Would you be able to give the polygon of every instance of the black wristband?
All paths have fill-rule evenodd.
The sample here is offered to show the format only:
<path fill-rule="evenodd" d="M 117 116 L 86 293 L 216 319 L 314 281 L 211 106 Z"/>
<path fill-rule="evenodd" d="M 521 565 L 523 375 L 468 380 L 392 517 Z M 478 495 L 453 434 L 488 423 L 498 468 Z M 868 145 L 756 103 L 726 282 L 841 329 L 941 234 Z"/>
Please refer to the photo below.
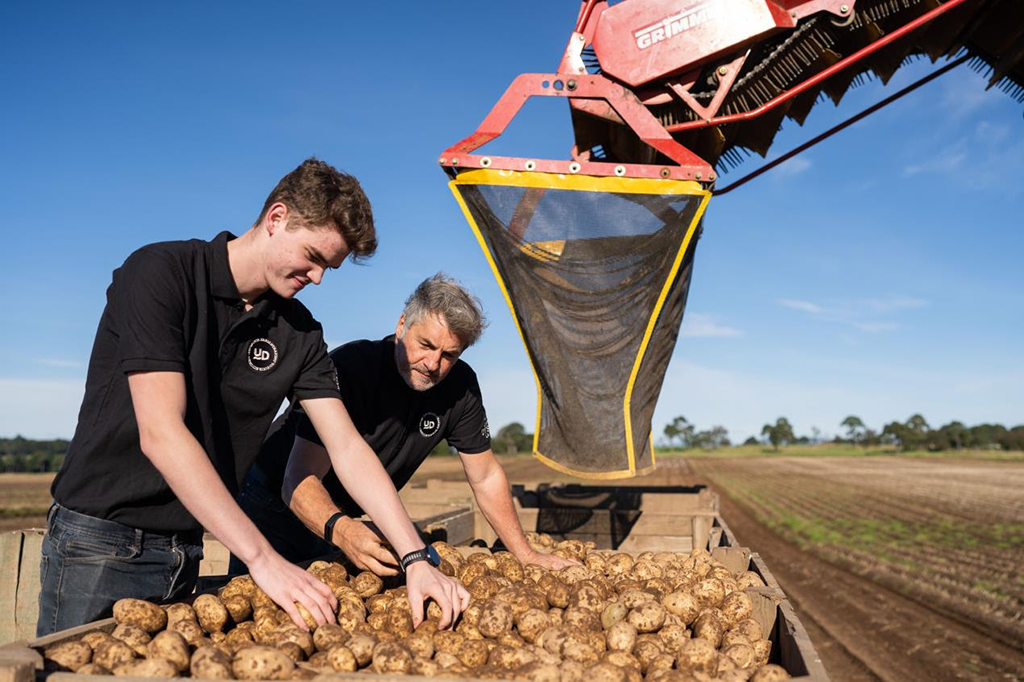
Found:
<path fill-rule="evenodd" d="M 324 526 L 324 540 L 330 544 L 334 544 L 332 539 L 334 527 L 338 520 L 344 517 L 345 513 L 341 511 L 338 511 L 331 516 L 326 522 Z"/>

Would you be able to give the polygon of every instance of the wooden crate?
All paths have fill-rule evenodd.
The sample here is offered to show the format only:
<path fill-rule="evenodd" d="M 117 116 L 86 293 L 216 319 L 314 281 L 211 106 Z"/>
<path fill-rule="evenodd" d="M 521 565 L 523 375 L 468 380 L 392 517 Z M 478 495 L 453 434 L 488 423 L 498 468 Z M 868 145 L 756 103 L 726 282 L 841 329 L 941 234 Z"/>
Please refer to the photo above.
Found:
<path fill-rule="evenodd" d="M 691 488 L 642 488 L 565 485 L 543 486 L 529 490 L 514 486 L 514 501 L 525 531 L 547 532 L 557 538 L 591 540 L 599 547 L 634 553 L 645 551 L 687 551 L 702 546 L 732 571 L 750 570 L 761 576 L 766 587 L 746 590 L 754 605 L 754 616 L 772 645 L 771 662 L 781 665 L 800 682 L 828 682 L 828 677 L 804 629 L 778 583 L 758 555 L 738 545 L 727 525 L 718 515 L 717 498 L 708 490 Z M 454 545 L 465 545 L 477 538 L 493 543 L 494 536 L 465 483 L 430 481 L 425 485 L 402 490 L 403 500 L 422 533 L 430 540 L 443 540 Z M 36 640 L 16 642 L 0 648 L 0 682 L 34 682 L 43 662 L 38 650 L 50 644 L 74 638 L 94 629 L 113 630 L 113 619 L 107 619 Z M 87 682 L 88 677 L 70 673 L 49 673 L 48 682 Z M 336 674 L 337 679 L 366 680 L 365 674 Z M 382 675 L 374 677 L 394 682 L 415 677 Z M 207 555 L 207 570 L 216 568 L 220 559 Z M 39 588 L 36 574 L 33 595 Z"/>

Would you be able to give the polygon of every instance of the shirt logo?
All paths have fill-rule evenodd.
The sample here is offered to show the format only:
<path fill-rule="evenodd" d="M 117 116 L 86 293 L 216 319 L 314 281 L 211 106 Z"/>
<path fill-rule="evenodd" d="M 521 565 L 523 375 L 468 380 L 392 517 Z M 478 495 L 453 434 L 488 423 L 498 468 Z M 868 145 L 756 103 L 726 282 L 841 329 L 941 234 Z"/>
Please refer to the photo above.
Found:
<path fill-rule="evenodd" d="M 419 431 L 421 435 L 428 438 L 433 436 L 439 432 L 441 419 L 436 414 L 428 412 L 423 415 L 419 422 Z"/>
<path fill-rule="evenodd" d="M 488 439 L 491 437 L 489 429 L 489 424 L 485 416 L 483 420 L 483 425 L 481 431 L 481 436 Z"/>
<path fill-rule="evenodd" d="M 259 338 L 252 341 L 249 346 L 247 354 L 248 363 L 251 369 L 258 372 L 264 372 L 270 370 L 276 365 L 278 358 L 278 351 L 276 347 L 269 339 L 263 338 Z"/>

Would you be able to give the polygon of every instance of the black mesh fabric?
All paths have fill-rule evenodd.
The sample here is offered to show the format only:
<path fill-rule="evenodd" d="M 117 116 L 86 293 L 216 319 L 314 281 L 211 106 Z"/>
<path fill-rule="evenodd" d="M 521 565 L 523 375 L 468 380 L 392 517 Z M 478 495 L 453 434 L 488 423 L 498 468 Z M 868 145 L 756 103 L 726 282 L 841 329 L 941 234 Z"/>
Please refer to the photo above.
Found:
<path fill-rule="evenodd" d="M 692 193 L 633 193 L 499 184 L 501 175 L 479 172 L 461 175 L 451 186 L 462 201 L 508 295 L 539 385 L 539 418 L 536 454 L 557 468 L 588 478 L 624 477 L 641 473 L 654 465 L 650 423 L 685 309 L 698 228 L 696 221 L 704 196 L 692 183 L 644 184 L 665 189 L 675 184 L 693 187 Z M 659 298 L 671 278 L 660 314 L 652 318 Z M 640 351 L 644 351 L 632 387 L 630 382 Z M 616 178 L 614 187 L 626 189 L 631 181 Z M 653 318 L 653 327 L 645 350 L 642 343 Z M 552 185 L 559 176 L 546 176 L 544 184 Z M 487 182 L 473 183 L 466 177 L 484 177 Z M 578 187 L 581 179 L 573 176 L 571 186 Z M 673 266 L 681 256 L 681 263 L 673 277 Z"/>

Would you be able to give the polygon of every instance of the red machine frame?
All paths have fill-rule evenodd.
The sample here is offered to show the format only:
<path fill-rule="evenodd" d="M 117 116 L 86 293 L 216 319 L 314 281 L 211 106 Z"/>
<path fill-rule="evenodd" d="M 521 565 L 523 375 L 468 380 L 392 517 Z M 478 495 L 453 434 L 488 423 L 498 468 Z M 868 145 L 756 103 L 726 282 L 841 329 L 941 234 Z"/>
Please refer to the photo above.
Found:
<path fill-rule="evenodd" d="M 672 138 L 672 133 L 752 119 L 764 114 L 941 15 L 963 4 L 968 0 L 949 0 L 750 111 L 724 116 L 715 116 L 746 59 L 745 54 L 717 67 L 718 89 L 708 107 L 701 106 L 689 92 L 701 68 L 713 59 L 732 53 L 769 33 L 791 27 L 804 16 L 823 11 L 852 19 L 855 0 L 734 0 L 755 6 L 764 6 L 774 25 L 762 20 L 753 33 L 736 41 L 735 28 L 712 21 L 693 25 L 711 37 L 701 51 L 690 42 L 665 39 L 655 45 L 662 53 L 655 59 L 647 55 L 643 57 L 653 64 L 647 81 L 662 79 L 638 94 L 625 85 L 602 75 L 588 75 L 582 58 L 583 47 L 600 36 L 600 19 L 619 16 L 641 22 L 669 11 L 675 12 L 662 22 L 723 0 L 689 0 L 681 12 L 677 0 L 650 0 L 644 3 L 624 3 L 608 8 L 606 0 L 585 0 L 556 74 L 523 74 L 515 79 L 474 133 L 444 151 L 438 162 L 453 174 L 460 168 L 490 168 L 521 171 L 692 180 L 712 185 L 716 179 L 715 168 Z M 571 160 L 554 160 L 482 155 L 471 153 L 501 135 L 529 97 L 537 96 L 564 97 L 579 111 L 627 125 L 646 144 L 676 164 L 614 163 L 591 160 L 589 151 L 573 149 Z M 699 116 L 699 120 L 663 126 L 645 106 L 662 102 L 674 96 L 682 100 Z M 619 64 L 636 79 L 637 44 L 610 40 L 601 58 Z M 841 125 L 813 141 L 819 141 L 846 125 Z M 725 44 L 717 38 L 727 33 L 732 42 Z M 683 65 L 673 70 L 669 65 Z"/>

